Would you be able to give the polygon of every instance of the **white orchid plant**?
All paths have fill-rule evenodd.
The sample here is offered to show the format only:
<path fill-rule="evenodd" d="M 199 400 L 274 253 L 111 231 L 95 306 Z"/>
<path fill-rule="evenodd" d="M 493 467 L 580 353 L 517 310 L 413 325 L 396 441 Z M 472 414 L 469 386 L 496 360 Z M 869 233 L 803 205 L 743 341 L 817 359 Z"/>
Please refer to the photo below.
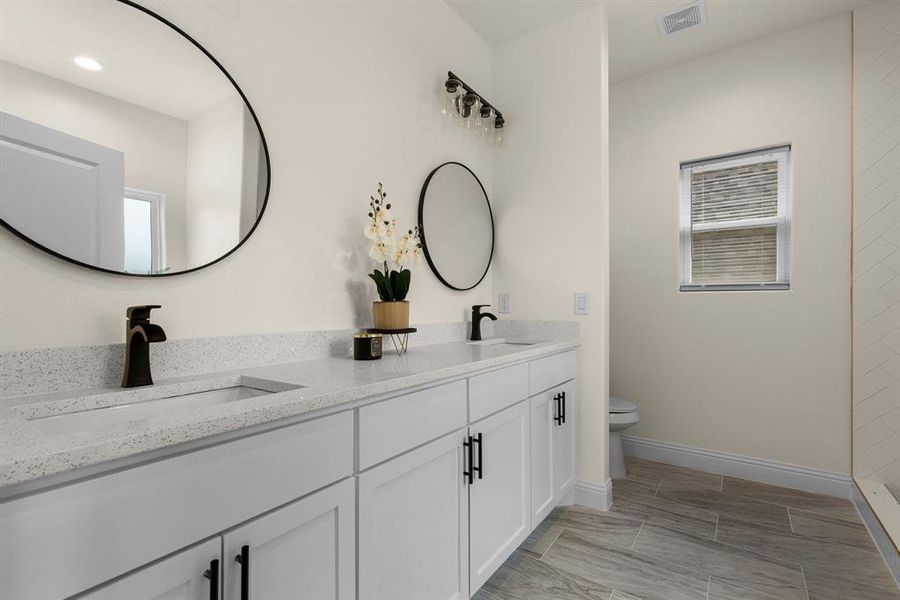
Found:
<path fill-rule="evenodd" d="M 381 301 L 404 301 L 408 293 L 411 279 L 411 269 L 420 264 L 422 259 L 422 250 L 418 225 L 408 230 L 398 240 L 395 236 L 397 223 L 391 212 L 391 205 L 387 200 L 387 194 L 384 190 L 383 184 L 378 182 L 377 196 L 370 196 L 368 219 L 365 231 L 365 236 L 373 242 L 368 255 L 384 269 L 376 269 L 368 275 L 375 283 Z"/>

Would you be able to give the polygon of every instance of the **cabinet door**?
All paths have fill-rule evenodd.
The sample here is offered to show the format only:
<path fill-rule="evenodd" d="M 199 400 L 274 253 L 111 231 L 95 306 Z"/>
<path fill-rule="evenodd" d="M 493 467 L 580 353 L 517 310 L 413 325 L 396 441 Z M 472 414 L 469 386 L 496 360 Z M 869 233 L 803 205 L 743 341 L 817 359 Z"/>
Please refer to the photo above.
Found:
<path fill-rule="evenodd" d="M 575 481 L 575 453 L 576 409 L 576 385 L 574 380 L 550 391 L 552 397 L 563 394 L 559 401 L 563 411 L 564 419 L 560 425 L 553 423 L 553 477 L 555 489 L 554 495 L 557 504 L 573 489 Z"/>
<path fill-rule="evenodd" d="M 210 587 L 216 584 L 217 590 L 221 590 L 221 537 L 209 541 L 179 553 L 152 565 L 139 570 L 115 582 L 79 597 L 84 600 L 197 600 L 218 599 L 218 594 Z M 218 581 L 213 582 L 210 577 L 215 577 Z"/>
<path fill-rule="evenodd" d="M 463 474 L 466 464 L 466 453 L 463 445 L 468 433 L 463 429 L 392 460 L 359 475 L 359 600 L 464 600 L 468 599 L 468 489 Z"/>
<path fill-rule="evenodd" d="M 531 528 L 536 527 L 554 508 L 557 498 L 557 488 L 554 477 L 555 461 L 554 462 L 555 436 L 557 405 L 550 391 L 530 398 L 531 415 Z"/>
<path fill-rule="evenodd" d="M 469 489 L 470 501 L 470 585 L 473 593 L 477 590 L 529 534 L 531 518 L 530 503 L 531 495 L 530 472 L 530 403 L 524 401 L 470 426 L 470 434 L 477 439 L 481 434 L 481 444 L 475 444 L 475 463 L 481 469 Z"/>
<path fill-rule="evenodd" d="M 224 536 L 225 598 L 229 600 L 242 600 L 241 587 L 245 580 L 249 583 L 249 598 L 256 600 L 352 600 L 355 590 L 355 480 L 349 478 L 248 523 Z"/>

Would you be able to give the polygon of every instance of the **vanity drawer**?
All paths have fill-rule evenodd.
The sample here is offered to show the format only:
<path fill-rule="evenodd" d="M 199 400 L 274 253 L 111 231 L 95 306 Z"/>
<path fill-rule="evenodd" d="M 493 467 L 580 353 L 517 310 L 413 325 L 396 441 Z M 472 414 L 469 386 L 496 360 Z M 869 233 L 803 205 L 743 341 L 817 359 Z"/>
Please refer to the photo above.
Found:
<path fill-rule="evenodd" d="M 394 456 L 465 426 L 467 422 L 466 389 L 466 380 L 461 380 L 382 401 L 359 409 L 359 469 L 363 470 Z"/>
<path fill-rule="evenodd" d="M 206 538 L 352 474 L 353 468 L 353 411 L 348 411 L 290 426 L 91 479 L 0 504 L 0 598 L 21 600 L 60 598 L 70 596 Z"/>
<path fill-rule="evenodd" d="M 531 361 L 530 394 L 532 396 L 575 378 L 577 369 L 576 354 L 574 350 Z"/>
<path fill-rule="evenodd" d="M 473 422 L 514 404 L 529 397 L 529 367 L 528 363 L 524 363 L 469 378 L 469 405 L 470 421 Z"/>

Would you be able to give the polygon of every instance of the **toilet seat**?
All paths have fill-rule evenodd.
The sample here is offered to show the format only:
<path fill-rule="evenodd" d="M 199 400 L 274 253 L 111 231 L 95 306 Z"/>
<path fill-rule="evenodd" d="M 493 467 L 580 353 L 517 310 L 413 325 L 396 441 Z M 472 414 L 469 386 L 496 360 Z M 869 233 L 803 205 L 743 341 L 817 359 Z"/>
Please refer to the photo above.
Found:
<path fill-rule="evenodd" d="M 619 414 L 636 412 L 638 408 L 634 403 L 618 398 L 610 396 L 609 401 L 609 412 L 612 414 Z"/>

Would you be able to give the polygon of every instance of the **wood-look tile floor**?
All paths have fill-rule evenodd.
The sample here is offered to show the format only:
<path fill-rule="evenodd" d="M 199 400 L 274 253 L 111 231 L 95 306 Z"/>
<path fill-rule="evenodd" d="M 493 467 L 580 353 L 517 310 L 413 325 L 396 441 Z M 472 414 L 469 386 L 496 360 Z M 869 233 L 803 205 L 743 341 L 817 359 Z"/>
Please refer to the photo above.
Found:
<path fill-rule="evenodd" d="M 637 459 L 628 458 L 628 479 L 614 481 L 612 510 L 601 512 L 578 506 L 556 509 L 480 590 L 475 600 L 900 600 L 900 591 L 889 573 L 852 504 L 845 500 Z"/>

